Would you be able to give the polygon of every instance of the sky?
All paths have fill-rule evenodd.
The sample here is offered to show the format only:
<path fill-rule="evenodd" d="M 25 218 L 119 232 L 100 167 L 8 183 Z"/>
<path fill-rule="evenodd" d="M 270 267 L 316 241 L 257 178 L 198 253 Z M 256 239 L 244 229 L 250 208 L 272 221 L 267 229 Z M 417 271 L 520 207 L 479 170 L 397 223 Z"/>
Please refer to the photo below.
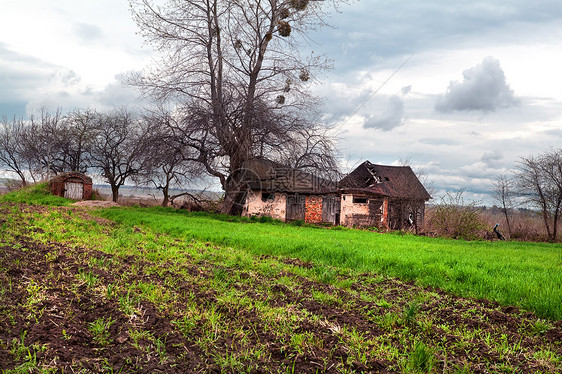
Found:
<path fill-rule="evenodd" d="M 324 98 L 323 121 L 338 127 L 338 144 L 344 168 L 351 168 L 366 160 L 383 164 L 398 164 L 405 159 L 431 183 L 435 202 L 448 192 L 465 191 L 465 200 L 493 204 L 489 194 L 494 179 L 501 174 L 509 174 L 517 165 L 519 158 L 562 146 L 562 3 L 558 0 L 515 1 L 511 0 L 464 1 L 452 0 L 361 0 L 342 5 L 326 19 L 332 27 L 312 32 L 308 48 L 331 59 L 333 68 L 320 76 L 312 89 L 319 96 Z M 0 115 L 24 116 L 43 107 L 72 109 L 78 107 L 112 108 L 136 103 L 136 91 L 122 84 L 124 74 L 145 69 L 157 56 L 138 34 L 126 0 L 2 0 L 2 21 L 0 25 Z"/>

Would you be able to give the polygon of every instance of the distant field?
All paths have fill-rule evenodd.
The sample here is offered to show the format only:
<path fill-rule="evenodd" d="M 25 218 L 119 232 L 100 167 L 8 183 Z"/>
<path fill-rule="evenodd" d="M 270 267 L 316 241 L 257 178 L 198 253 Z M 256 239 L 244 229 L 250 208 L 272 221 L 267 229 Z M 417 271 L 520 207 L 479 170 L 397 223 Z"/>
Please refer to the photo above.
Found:
<path fill-rule="evenodd" d="M 539 316 L 562 319 L 562 245 L 545 243 L 465 241 L 420 237 L 410 235 L 382 234 L 359 230 L 300 227 L 278 223 L 262 223 L 225 216 L 213 216 L 203 213 L 191 213 L 160 208 L 122 208 L 102 211 L 101 216 L 129 225 L 145 225 L 156 231 L 185 239 L 193 238 L 245 249 L 254 254 L 292 256 L 316 263 L 361 271 L 375 272 L 397 277 L 407 281 L 415 280 L 420 285 L 438 287 L 461 296 L 490 299 L 505 305 L 515 305 L 536 312 Z"/>

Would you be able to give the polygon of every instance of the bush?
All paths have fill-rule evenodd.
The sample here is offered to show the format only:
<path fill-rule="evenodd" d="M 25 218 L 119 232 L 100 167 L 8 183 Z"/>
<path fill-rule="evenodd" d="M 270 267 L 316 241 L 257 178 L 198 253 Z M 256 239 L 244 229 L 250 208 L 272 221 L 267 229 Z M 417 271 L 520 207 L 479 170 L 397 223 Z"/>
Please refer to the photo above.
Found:
<path fill-rule="evenodd" d="M 479 214 L 479 209 L 474 202 L 469 204 L 465 204 L 462 195 L 464 191 L 462 190 L 453 195 L 448 193 L 433 210 L 427 220 L 430 230 L 439 236 L 448 237 L 458 239 L 473 240 L 478 238 L 481 231 L 486 227 Z"/>

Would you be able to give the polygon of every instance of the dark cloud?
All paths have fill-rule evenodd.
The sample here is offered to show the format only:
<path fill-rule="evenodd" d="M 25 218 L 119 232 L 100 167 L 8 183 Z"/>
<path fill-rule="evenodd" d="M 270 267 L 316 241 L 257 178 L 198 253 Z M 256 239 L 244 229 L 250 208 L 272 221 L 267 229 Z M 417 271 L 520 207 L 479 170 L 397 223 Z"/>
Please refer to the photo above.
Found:
<path fill-rule="evenodd" d="M 389 131 L 399 126 L 403 125 L 405 112 L 404 109 L 404 104 L 401 98 L 397 96 L 391 96 L 389 100 L 388 105 L 384 111 L 380 115 L 370 116 L 367 117 L 365 122 L 363 125 L 364 128 L 373 128 L 380 129 L 385 131 Z"/>
<path fill-rule="evenodd" d="M 439 98 L 435 107 L 437 111 L 443 112 L 462 111 L 483 111 L 485 112 L 494 111 L 499 108 L 509 107 L 517 105 L 518 101 L 515 96 L 513 91 L 506 82 L 505 74 L 501 68 L 498 60 L 491 57 L 486 57 L 482 63 L 463 72 L 464 80 L 463 82 L 452 81 L 449 85 L 447 91 L 443 96 Z"/>
<path fill-rule="evenodd" d="M 462 1 L 439 0 L 429 1 L 415 1 L 407 0 L 381 1 L 368 0 L 353 2 L 349 5 L 340 5 L 341 13 L 329 20 L 334 29 L 321 28 L 317 32 L 306 34 L 315 42 L 309 47 L 317 52 L 325 53 L 333 60 L 337 69 L 359 68 L 387 63 L 389 58 L 405 56 L 436 48 L 458 48 L 460 41 L 474 38 L 484 40 L 493 36 L 519 43 L 524 39 L 531 40 L 536 37 L 532 31 L 536 25 L 558 20 L 562 11 L 562 2 L 558 0 L 543 0 L 536 2 L 518 0 L 506 2 Z"/>

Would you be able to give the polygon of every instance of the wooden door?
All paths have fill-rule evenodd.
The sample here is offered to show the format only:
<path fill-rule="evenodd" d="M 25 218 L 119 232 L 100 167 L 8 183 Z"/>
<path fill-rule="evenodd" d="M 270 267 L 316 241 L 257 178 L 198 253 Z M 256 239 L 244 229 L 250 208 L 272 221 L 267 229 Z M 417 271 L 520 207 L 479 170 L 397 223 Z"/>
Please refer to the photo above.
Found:
<path fill-rule="evenodd" d="M 305 220 L 305 196 L 296 194 L 294 195 L 287 195 L 286 210 L 286 220 L 290 221 L 293 220 Z"/>
<path fill-rule="evenodd" d="M 65 182 L 65 188 L 64 197 L 70 199 L 79 200 L 83 199 L 83 185 L 82 183 L 70 182 Z"/>
<path fill-rule="evenodd" d="M 335 225 L 340 225 L 340 208 L 341 200 L 340 196 L 324 196 L 322 203 L 322 222 L 331 223 Z"/>

